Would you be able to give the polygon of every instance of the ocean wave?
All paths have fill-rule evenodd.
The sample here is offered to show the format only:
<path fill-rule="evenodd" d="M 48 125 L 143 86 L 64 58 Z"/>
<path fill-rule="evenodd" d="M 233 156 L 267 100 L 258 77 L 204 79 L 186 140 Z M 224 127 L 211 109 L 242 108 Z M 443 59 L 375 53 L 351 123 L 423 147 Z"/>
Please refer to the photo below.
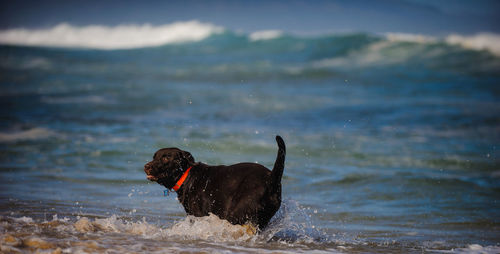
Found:
<path fill-rule="evenodd" d="M 158 26 L 154 26 L 149 24 L 139 25 L 122 25 L 111 27 L 99 25 L 95 25 L 80 27 L 71 25 L 67 23 L 63 23 L 47 29 L 12 29 L 0 31 L 0 43 L 10 45 L 35 46 L 82 48 L 107 49 L 126 49 L 157 46 L 174 43 L 197 41 L 203 40 L 213 34 L 222 33 L 224 29 L 218 26 L 193 20 L 194 21 L 178 22 Z"/>
<path fill-rule="evenodd" d="M 385 36 L 389 41 L 398 42 L 405 42 L 426 43 L 433 43 L 438 41 L 438 39 L 434 37 L 425 35 L 418 34 L 398 33 L 386 33 Z"/>
<path fill-rule="evenodd" d="M 344 69 L 361 68 L 378 68 L 386 66 L 405 65 L 412 65 L 425 66 L 431 69 L 446 69 L 461 72 L 489 72 L 496 73 L 500 65 L 500 47 L 500 36 L 491 34 L 487 37 L 480 35 L 469 37 L 450 36 L 442 38 L 421 35 L 407 34 L 387 34 L 385 38 L 381 38 L 372 42 L 367 43 L 361 47 L 351 49 L 345 54 L 340 54 L 325 58 L 316 60 L 311 63 L 311 67 L 320 69 L 329 68 L 344 70 Z"/>
<path fill-rule="evenodd" d="M 268 40 L 275 39 L 281 37 L 283 34 L 283 32 L 279 30 L 264 30 L 260 31 L 257 31 L 249 34 L 249 36 L 248 36 L 251 41 Z"/>
<path fill-rule="evenodd" d="M 87 48 L 107 50 L 120 49 L 129 49 L 161 46 L 170 44 L 202 41 L 214 35 L 233 34 L 238 34 L 238 36 L 232 36 L 220 37 L 224 40 L 240 38 L 241 34 L 229 31 L 223 27 L 209 23 L 205 23 L 195 20 L 190 20 L 155 26 L 148 24 L 139 25 L 135 24 L 112 26 L 97 25 L 83 26 L 76 26 L 66 23 L 62 23 L 50 28 L 42 29 L 30 29 L 20 28 L 4 30 L 0 30 L 0 44 L 8 45 L 31 46 L 77 48 Z M 292 44 L 303 45 L 316 40 L 325 41 L 331 40 L 331 47 L 335 48 L 338 43 L 342 44 L 348 41 L 350 45 L 358 45 L 368 38 L 372 41 L 370 46 L 375 50 L 383 49 L 389 45 L 401 43 L 408 43 L 428 45 L 442 44 L 461 47 L 466 49 L 479 50 L 487 50 L 496 56 L 500 56 L 500 35 L 489 33 L 481 33 L 467 36 L 456 34 L 440 37 L 419 34 L 403 33 L 387 33 L 379 35 L 362 34 L 325 34 L 317 36 L 303 36 L 291 35 L 287 37 Z M 283 37 L 285 32 L 278 30 L 261 30 L 242 35 L 250 41 L 267 41 Z M 378 57 L 374 55 L 369 55 L 367 62 L 379 61 Z M 354 52 L 359 48 L 352 46 L 350 53 Z M 243 42 L 242 47 L 248 46 Z"/>
<path fill-rule="evenodd" d="M 473 35 L 467 36 L 456 34 L 451 34 L 443 38 L 441 38 L 425 35 L 418 34 L 398 33 L 386 33 L 385 36 L 387 40 L 394 42 L 408 42 L 429 44 L 432 43 L 438 43 L 442 42 L 451 45 L 457 45 L 467 49 L 478 50 L 487 50 L 496 55 L 500 57 L 500 35 L 495 34 L 491 33 L 480 33 Z"/>
<path fill-rule="evenodd" d="M 372 67 L 378 67 L 388 65 L 392 65 L 412 62 L 411 59 L 420 58 L 431 58 L 446 53 L 446 50 L 428 50 L 425 46 L 413 45 L 401 45 L 402 42 L 409 42 L 412 44 L 422 44 L 407 40 L 401 41 L 401 37 L 397 40 L 393 39 L 387 40 L 383 40 L 371 43 L 360 49 L 351 51 L 347 54 L 318 60 L 312 63 L 312 67 L 317 68 L 337 68 L 341 69 L 345 68 Z"/>
<path fill-rule="evenodd" d="M 488 50 L 494 54 L 500 57 L 500 35 L 489 33 L 480 33 L 475 35 L 469 36 L 464 36 L 456 34 L 453 34 L 446 37 L 445 40 L 448 44 L 459 45 L 465 48 L 477 50 Z"/>

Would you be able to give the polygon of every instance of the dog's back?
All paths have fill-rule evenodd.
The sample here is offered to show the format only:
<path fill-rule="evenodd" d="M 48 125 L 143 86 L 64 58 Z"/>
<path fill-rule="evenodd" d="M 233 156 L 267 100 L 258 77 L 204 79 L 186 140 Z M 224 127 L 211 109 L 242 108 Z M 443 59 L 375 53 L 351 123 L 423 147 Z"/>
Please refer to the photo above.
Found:
<path fill-rule="evenodd" d="M 278 210 L 281 204 L 281 180 L 284 168 L 285 154 L 286 154 L 285 145 L 281 137 L 277 136 L 276 139 L 279 147 L 277 157 L 272 171 L 259 164 L 253 163 L 240 163 L 228 166 L 211 166 L 200 163 L 194 166 L 183 188 L 178 192 L 179 196 L 179 200 L 183 205 L 187 213 L 197 216 L 207 216 L 210 212 L 234 224 L 243 224 L 250 223 L 255 225 L 262 229 L 266 226 L 271 218 Z"/>

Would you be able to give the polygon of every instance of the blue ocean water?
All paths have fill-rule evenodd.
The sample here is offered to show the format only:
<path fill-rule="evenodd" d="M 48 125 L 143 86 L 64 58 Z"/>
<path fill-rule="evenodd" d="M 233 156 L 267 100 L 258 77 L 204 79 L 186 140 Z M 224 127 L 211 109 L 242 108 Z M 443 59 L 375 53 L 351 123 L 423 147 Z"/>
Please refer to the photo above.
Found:
<path fill-rule="evenodd" d="M 262 40 L 226 30 L 201 40 L 140 48 L 108 50 L 48 47 L 0 46 L 0 206 L 1 232 L 26 242 L 13 248 L 32 250 L 26 243 L 27 232 L 63 250 L 106 251 L 159 251 L 268 252 L 276 250 L 286 252 L 382 252 L 498 252 L 500 248 L 500 151 L 500 57 L 487 49 L 471 49 L 441 40 L 424 41 L 392 40 L 384 36 L 359 33 L 302 37 L 283 34 Z M 285 140 L 288 150 L 283 181 L 283 206 L 268 230 L 257 237 L 241 240 L 226 240 L 227 227 L 205 235 L 197 230 L 209 231 L 222 222 L 187 217 L 173 194 L 164 198 L 162 186 L 147 181 L 142 167 L 158 148 L 175 146 L 191 152 L 195 159 L 210 164 L 229 164 L 246 161 L 258 162 L 272 169 L 277 149 L 274 138 L 279 133 Z M 89 218 L 92 229 L 81 230 L 82 218 Z M 74 238 L 87 242 L 86 248 L 69 241 Z"/>

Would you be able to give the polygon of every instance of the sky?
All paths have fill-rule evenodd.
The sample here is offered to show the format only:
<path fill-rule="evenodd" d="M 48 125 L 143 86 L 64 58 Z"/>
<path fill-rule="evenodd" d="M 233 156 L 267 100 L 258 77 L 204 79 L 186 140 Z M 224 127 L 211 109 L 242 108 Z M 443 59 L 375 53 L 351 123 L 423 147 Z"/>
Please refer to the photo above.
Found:
<path fill-rule="evenodd" d="M 145 24 L 160 25 L 180 21 L 196 20 L 221 26 L 235 31 L 250 32 L 271 29 L 300 34 L 309 34 L 343 32 L 361 32 L 384 33 L 391 32 L 433 35 L 444 35 L 455 33 L 467 35 L 485 32 L 500 33 L 500 0 L 448 0 L 444 1 L 422 0 L 352 0 L 348 1 L 332 0 L 310 0 L 268 1 L 256 0 L 252 1 L 234 0 L 196 1 L 192 0 L 176 1 L 127 1 L 105 0 L 45 0 L 39 1 L 17 0 L 15 1 L 0 1 L 0 29 L 4 30 L 14 28 L 45 28 L 54 26 L 63 22 L 78 26 L 97 25 L 115 26 L 122 24 Z"/>

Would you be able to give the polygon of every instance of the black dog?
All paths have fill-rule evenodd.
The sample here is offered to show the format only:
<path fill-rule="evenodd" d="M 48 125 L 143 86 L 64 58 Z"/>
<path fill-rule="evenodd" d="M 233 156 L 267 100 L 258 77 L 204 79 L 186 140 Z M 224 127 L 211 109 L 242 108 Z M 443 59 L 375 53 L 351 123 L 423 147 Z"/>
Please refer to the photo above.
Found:
<path fill-rule="evenodd" d="M 207 216 L 211 213 L 234 224 L 244 225 L 248 223 L 262 230 L 278 210 L 281 203 L 281 180 L 284 168 L 286 150 L 284 142 L 280 136 L 275 136 L 279 147 L 276 160 L 272 171 L 259 164 L 253 163 L 243 163 L 227 166 L 211 166 L 201 163 L 196 163 L 190 153 L 176 148 L 166 148 L 158 150 L 155 154 L 152 161 L 146 164 L 144 168 L 148 180 L 155 181 L 169 189 L 173 189 L 177 192 L 178 198 L 187 213 L 198 217 Z"/>

